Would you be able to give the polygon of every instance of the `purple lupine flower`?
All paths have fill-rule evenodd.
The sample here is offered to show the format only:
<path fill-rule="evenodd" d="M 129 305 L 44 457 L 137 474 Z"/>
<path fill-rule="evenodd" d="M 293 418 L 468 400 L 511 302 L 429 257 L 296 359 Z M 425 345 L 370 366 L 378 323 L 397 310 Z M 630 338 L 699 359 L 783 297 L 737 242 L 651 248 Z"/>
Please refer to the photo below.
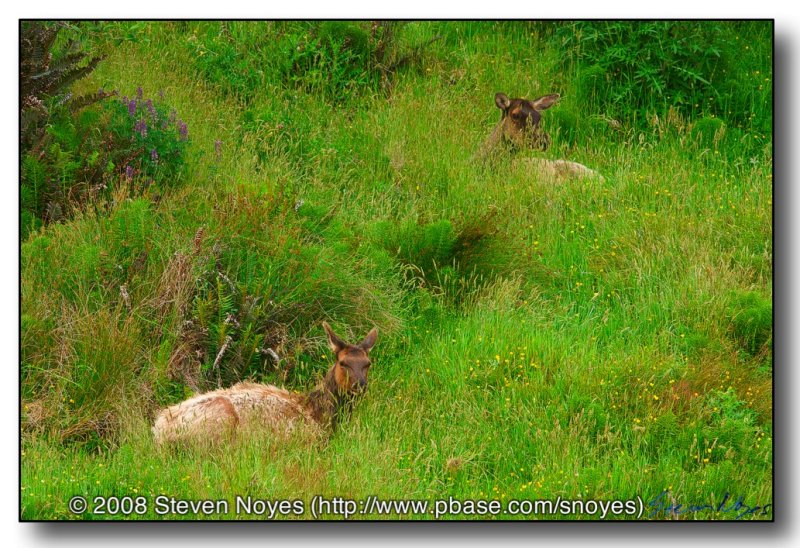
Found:
<path fill-rule="evenodd" d="M 145 103 L 147 109 L 152 118 L 154 119 L 157 117 L 157 113 L 154 107 L 152 99 L 148 99 Z"/>
<path fill-rule="evenodd" d="M 131 117 L 135 116 L 137 104 L 135 99 L 133 99 L 129 101 L 128 106 L 128 113 Z"/>
<path fill-rule="evenodd" d="M 136 91 L 137 93 L 137 97 L 140 101 L 143 97 L 143 90 L 141 86 L 139 86 Z"/>
<path fill-rule="evenodd" d="M 187 141 L 188 139 L 188 128 L 186 123 L 181 120 L 178 120 L 178 126 L 180 138 L 181 141 Z"/>
<path fill-rule="evenodd" d="M 159 90 L 158 93 L 159 99 L 163 101 L 164 99 L 164 94 L 163 90 Z"/>
<path fill-rule="evenodd" d="M 125 169 L 125 176 L 128 180 L 132 179 L 134 174 L 134 170 L 132 166 L 131 165 L 127 165 Z"/>
<path fill-rule="evenodd" d="M 135 123 L 134 130 L 140 134 L 143 139 L 147 136 L 147 125 L 144 119 L 140 119 Z"/>
<path fill-rule="evenodd" d="M 215 140 L 214 145 L 216 155 L 217 159 L 221 159 L 221 151 L 222 141 L 220 140 Z"/>
<path fill-rule="evenodd" d="M 174 123 L 176 120 L 177 114 L 176 110 L 172 109 L 171 108 L 169 115 L 169 121 L 170 123 Z"/>
<path fill-rule="evenodd" d="M 123 104 L 127 105 L 129 101 L 128 97 L 127 96 L 123 96 L 121 100 Z"/>
<path fill-rule="evenodd" d="M 159 158 L 159 156 L 156 149 L 154 147 L 150 152 L 150 156 L 152 161 L 155 162 L 157 162 Z"/>

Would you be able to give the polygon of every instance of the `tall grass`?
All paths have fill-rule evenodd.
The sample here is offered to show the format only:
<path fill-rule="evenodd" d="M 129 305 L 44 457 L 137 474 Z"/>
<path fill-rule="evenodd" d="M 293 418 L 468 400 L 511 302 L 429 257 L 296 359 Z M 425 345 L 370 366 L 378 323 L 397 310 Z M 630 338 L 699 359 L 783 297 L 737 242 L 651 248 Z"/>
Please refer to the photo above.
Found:
<path fill-rule="evenodd" d="M 772 503 L 771 174 L 771 106 L 762 93 L 750 97 L 758 124 L 742 124 L 718 111 L 684 111 L 656 101 L 610 115 L 599 94 L 585 111 L 574 92 L 583 80 L 553 41 L 571 27 L 518 22 L 410 23 L 392 27 L 390 62 L 405 60 L 389 75 L 376 65 L 378 43 L 367 21 L 332 27 L 316 23 L 123 23 L 82 26 L 88 44 L 110 54 L 81 86 L 159 91 L 189 125 L 181 184 L 145 194 L 123 184 L 98 207 L 88 208 L 73 219 L 34 230 L 22 244 L 22 518 L 69 520 L 68 499 L 77 494 L 215 499 L 245 496 L 309 500 L 315 494 L 350 498 L 419 499 L 655 499 L 666 490 L 676 503 L 719 505 L 727 493 L 758 505 Z M 247 379 L 308 390 L 332 362 L 319 323 L 332 320 L 352 340 L 375 324 L 380 330 L 369 392 L 350 418 L 322 445 L 252 434 L 225 447 L 155 448 L 149 430 L 155 411 L 197 392 Z M 498 116 L 492 98 L 497 90 L 521 97 L 559 91 L 564 101 L 544 114 L 554 144 L 545 156 L 579 161 L 603 173 L 605 180 L 540 180 L 525 164 L 526 153 L 485 165 L 475 154 Z M 771 78 L 763 28 L 718 26 L 758 48 L 747 67 Z M 281 69 L 287 44 L 318 48 L 293 69 Z M 680 517 L 732 519 L 731 513 L 704 509 Z M 231 513 L 216 518 L 255 518 Z"/>

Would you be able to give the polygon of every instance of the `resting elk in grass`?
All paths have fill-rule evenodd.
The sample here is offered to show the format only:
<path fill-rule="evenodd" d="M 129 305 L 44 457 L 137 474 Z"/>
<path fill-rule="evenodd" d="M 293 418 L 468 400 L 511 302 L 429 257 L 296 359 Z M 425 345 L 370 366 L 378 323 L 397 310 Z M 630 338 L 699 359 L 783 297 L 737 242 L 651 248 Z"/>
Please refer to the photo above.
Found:
<path fill-rule="evenodd" d="M 531 149 L 544 151 L 550 146 L 551 138 L 540 126 L 543 111 L 554 105 L 560 98 L 560 94 L 549 94 L 533 100 L 522 98 L 510 99 L 505 93 L 496 93 L 495 104 L 502 111 L 501 119 L 485 144 L 482 153 L 484 157 L 494 152 L 501 144 L 513 149 Z M 542 175 L 548 178 L 560 179 L 572 177 L 602 177 L 599 173 L 581 164 L 565 160 L 552 160 L 540 158 L 527 158 L 526 161 Z"/>
<path fill-rule="evenodd" d="M 338 337 L 327 323 L 322 323 L 329 345 L 337 359 L 318 388 L 308 393 L 295 393 L 270 385 L 243 382 L 226 389 L 221 389 L 196 396 L 161 411 L 156 418 L 153 431 L 157 444 L 192 439 L 205 439 L 214 440 L 225 434 L 232 434 L 245 427 L 260 430 L 269 430 L 278 434 L 287 434 L 303 427 L 317 434 L 333 429 L 341 412 L 366 390 L 368 372 L 371 364 L 369 354 L 377 339 L 377 329 L 373 328 L 363 341 L 355 345 L 348 344 Z"/>

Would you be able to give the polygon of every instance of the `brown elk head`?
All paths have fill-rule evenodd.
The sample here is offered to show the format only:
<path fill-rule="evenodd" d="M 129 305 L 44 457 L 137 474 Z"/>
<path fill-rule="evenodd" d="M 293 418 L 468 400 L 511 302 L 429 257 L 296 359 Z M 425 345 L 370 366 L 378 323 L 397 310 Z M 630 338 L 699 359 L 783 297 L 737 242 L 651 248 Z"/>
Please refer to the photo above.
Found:
<path fill-rule="evenodd" d="M 363 341 L 355 345 L 347 344 L 335 334 L 327 322 L 323 322 L 323 327 L 327 335 L 329 345 L 336 356 L 336 363 L 329 374 L 335 382 L 336 388 L 340 395 L 354 395 L 366 390 L 368 373 L 371 364 L 369 354 L 377 339 L 377 329 L 373 328 L 368 334 Z"/>
<path fill-rule="evenodd" d="M 550 143 L 550 136 L 540 128 L 541 112 L 556 103 L 560 96 L 559 94 L 550 94 L 531 101 L 523 98 L 511 99 L 503 93 L 496 93 L 495 98 L 495 103 L 502 112 L 500 124 L 503 141 L 511 143 L 516 146 L 546 150 Z"/>

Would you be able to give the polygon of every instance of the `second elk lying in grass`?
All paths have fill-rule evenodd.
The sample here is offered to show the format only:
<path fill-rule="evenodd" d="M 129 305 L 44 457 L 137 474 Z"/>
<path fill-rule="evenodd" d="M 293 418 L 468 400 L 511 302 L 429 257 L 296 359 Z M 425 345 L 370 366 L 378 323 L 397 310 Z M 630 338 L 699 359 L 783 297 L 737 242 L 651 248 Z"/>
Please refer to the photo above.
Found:
<path fill-rule="evenodd" d="M 540 128 L 542 112 L 558 102 L 559 94 L 550 94 L 531 100 L 520 98 L 511 99 L 503 93 L 496 93 L 495 104 L 502 112 L 501 119 L 484 145 L 480 155 L 485 158 L 495 152 L 503 145 L 513 149 L 525 149 L 546 150 L 551 142 L 551 137 Z M 595 177 L 603 179 L 599 173 L 579 163 L 566 160 L 553 160 L 541 158 L 526 158 L 525 160 L 541 177 L 549 179 L 563 179 L 573 177 Z"/>
<path fill-rule="evenodd" d="M 335 334 L 328 324 L 323 322 L 329 344 L 336 356 L 336 361 L 318 388 L 306 394 L 292 392 L 275 386 L 244 382 L 233 386 L 199 395 L 163 410 L 158 414 L 153 429 L 155 439 L 158 444 L 184 440 L 217 441 L 221 436 L 233 434 L 241 428 L 272 431 L 278 434 L 288 434 L 300 428 L 307 428 L 312 434 L 320 434 L 334 427 L 339 416 L 360 395 L 366 390 L 368 373 L 370 366 L 369 352 L 377 340 L 377 330 L 373 328 L 362 342 L 356 345 L 347 344 Z"/>

